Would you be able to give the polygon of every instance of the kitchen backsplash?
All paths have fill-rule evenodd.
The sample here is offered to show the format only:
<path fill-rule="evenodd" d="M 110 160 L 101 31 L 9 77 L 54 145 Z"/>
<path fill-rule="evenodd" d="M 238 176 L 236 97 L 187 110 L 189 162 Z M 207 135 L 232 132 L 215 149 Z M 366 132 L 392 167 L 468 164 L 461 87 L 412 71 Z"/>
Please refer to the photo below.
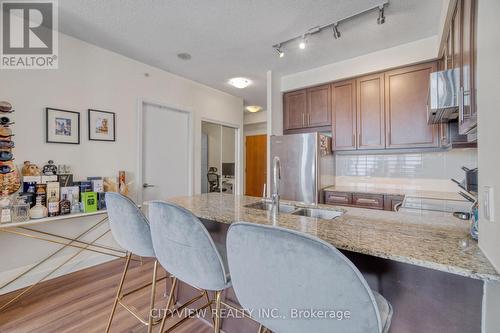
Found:
<path fill-rule="evenodd" d="M 464 174 L 460 167 L 465 166 L 472 168 L 477 167 L 477 149 L 455 149 L 450 151 L 440 152 L 412 153 L 404 154 L 358 155 L 336 155 L 336 185 L 343 185 L 362 183 L 373 183 L 373 185 L 386 185 L 390 187 L 402 187 L 417 188 L 428 190 L 456 190 L 456 186 L 451 182 L 449 178 L 463 179 Z"/>

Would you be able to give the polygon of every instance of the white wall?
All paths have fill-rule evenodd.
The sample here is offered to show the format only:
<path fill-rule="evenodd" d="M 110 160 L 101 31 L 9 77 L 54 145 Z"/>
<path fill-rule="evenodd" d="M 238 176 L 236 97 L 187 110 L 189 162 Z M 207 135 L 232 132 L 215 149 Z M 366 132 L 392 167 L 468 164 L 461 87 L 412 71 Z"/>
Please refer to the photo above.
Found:
<path fill-rule="evenodd" d="M 246 136 L 261 135 L 265 135 L 267 132 L 267 126 L 266 122 L 262 122 L 260 123 L 256 123 L 252 124 L 244 125 L 244 134 L 246 138 Z"/>
<path fill-rule="evenodd" d="M 254 113 L 245 112 L 244 117 L 244 123 L 245 125 L 259 123 L 266 122 L 267 120 L 267 111 L 265 110 L 262 111 Z"/>
<path fill-rule="evenodd" d="M 500 68 L 498 64 L 498 55 L 500 51 L 500 40 L 498 32 L 500 31 L 500 21 L 497 16 L 500 11 L 500 0 L 479 0 L 478 5 L 477 46 L 477 97 L 478 119 L 478 157 L 479 173 L 480 203 L 484 202 L 482 190 L 486 186 L 493 186 L 495 191 L 495 199 L 494 203 L 495 209 L 495 222 L 490 222 L 484 219 L 484 214 L 480 214 L 479 231 L 479 245 L 496 268 L 500 271 L 500 174 L 499 170 L 500 160 L 499 146 L 500 140 L 499 126 L 500 122 L 500 96 L 499 92 L 500 80 Z"/>
<path fill-rule="evenodd" d="M 138 99 L 142 98 L 193 112 L 194 146 L 193 184 L 195 193 L 200 193 L 200 164 L 201 118 L 219 120 L 243 128 L 243 103 L 241 99 L 198 83 L 141 63 L 65 35 L 60 34 L 59 49 L 59 70 L 2 70 L 0 74 L 0 100 L 8 100 L 15 106 L 16 112 L 13 116 L 16 123 L 14 127 L 16 144 L 15 157 L 18 164 L 27 159 L 41 165 L 51 158 L 58 164 L 68 164 L 72 166 L 76 179 L 91 176 L 115 176 L 119 170 L 125 170 L 130 181 L 136 179 L 137 123 Z M 35 262 L 57 246 L 48 245 L 39 241 L 22 239 L 0 233 L 0 268 L 0 282 L 11 276 L 22 267 Z M 44 107 L 51 107 L 81 112 L 81 145 L 45 144 L 44 123 Z M 115 143 L 87 141 L 87 108 L 116 112 L 117 140 Z M 55 223 L 48 228 L 70 236 L 74 235 L 90 224 L 95 218 Z M 104 258 L 92 256 L 80 266 L 99 262 Z M 61 255 L 68 256 L 71 250 Z M 106 242 L 112 242 L 108 236 Z"/>
<path fill-rule="evenodd" d="M 430 60 L 437 58 L 438 46 L 439 41 L 437 36 L 433 36 L 428 38 L 397 46 L 338 62 L 319 67 L 305 71 L 283 76 L 281 79 L 281 91 L 289 91 L 319 84 L 348 78 L 392 68 Z"/>

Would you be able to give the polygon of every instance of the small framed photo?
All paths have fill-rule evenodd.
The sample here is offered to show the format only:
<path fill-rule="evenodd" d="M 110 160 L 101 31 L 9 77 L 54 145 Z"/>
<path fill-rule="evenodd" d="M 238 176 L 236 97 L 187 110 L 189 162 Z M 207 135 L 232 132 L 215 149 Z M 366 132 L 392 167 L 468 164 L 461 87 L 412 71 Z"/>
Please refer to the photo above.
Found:
<path fill-rule="evenodd" d="M 80 144 L 80 113 L 78 112 L 64 110 L 52 108 L 46 108 L 46 143 Z"/>
<path fill-rule="evenodd" d="M 116 135 L 115 124 L 115 113 L 113 112 L 103 111 L 91 109 L 88 109 L 88 128 L 89 140 L 100 141 L 116 141 L 115 133 Z"/>

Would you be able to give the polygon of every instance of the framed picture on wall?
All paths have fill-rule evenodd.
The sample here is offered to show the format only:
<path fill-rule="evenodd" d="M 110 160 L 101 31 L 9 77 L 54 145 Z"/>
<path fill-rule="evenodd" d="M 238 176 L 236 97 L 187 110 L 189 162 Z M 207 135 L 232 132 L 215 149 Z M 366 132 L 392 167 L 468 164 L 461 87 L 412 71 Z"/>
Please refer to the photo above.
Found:
<path fill-rule="evenodd" d="M 116 135 L 115 124 L 115 113 L 112 112 L 96 110 L 92 109 L 88 109 L 88 128 L 89 140 L 98 141 L 116 141 L 115 133 Z"/>
<path fill-rule="evenodd" d="M 64 110 L 46 107 L 46 143 L 80 144 L 80 113 L 78 112 Z"/>

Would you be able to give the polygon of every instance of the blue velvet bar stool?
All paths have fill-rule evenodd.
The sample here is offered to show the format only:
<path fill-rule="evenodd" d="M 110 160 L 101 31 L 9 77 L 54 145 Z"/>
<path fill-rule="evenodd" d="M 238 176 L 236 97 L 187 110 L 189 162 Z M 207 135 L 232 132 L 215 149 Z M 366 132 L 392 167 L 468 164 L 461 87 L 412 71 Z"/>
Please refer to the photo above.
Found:
<path fill-rule="evenodd" d="M 109 332 L 118 303 L 145 325 L 148 327 L 148 333 L 152 333 L 153 321 L 152 312 L 155 300 L 156 283 L 164 278 L 157 280 L 157 271 L 158 265 L 152 243 L 150 228 L 148 220 L 134 202 L 128 198 L 120 194 L 111 192 L 107 192 L 105 197 L 109 223 L 112 235 L 118 244 L 127 251 L 127 257 L 112 309 L 105 332 Z M 124 294 L 122 294 L 123 286 L 129 266 L 133 254 L 137 256 L 155 258 L 153 270 L 152 282 Z M 142 319 L 132 308 L 123 302 L 123 297 L 151 285 L 150 306 L 147 321 Z M 172 295 L 170 293 L 168 304 L 170 304 Z"/>
<path fill-rule="evenodd" d="M 151 231 L 154 250 L 158 260 L 163 267 L 168 267 L 168 271 L 174 276 L 173 289 L 179 279 L 200 291 L 199 295 L 177 308 L 178 311 L 200 299 L 206 297 L 206 304 L 195 310 L 198 314 L 204 309 L 211 307 L 215 302 L 215 313 L 213 317 L 214 333 L 220 332 L 221 314 L 221 292 L 231 286 L 230 278 L 228 272 L 224 247 L 216 245 L 203 223 L 188 210 L 166 202 L 154 201 L 149 203 L 148 215 L 151 223 Z M 170 332 L 191 317 L 183 318 L 164 332 Z M 167 316 L 164 316 L 159 332 L 163 332 Z M 208 291 L 215 292 L 215 300 L 209 300 Z"/>
<path fill-rule="evenodd" d="M 240 222 L 231 225 L 228 232 L 227 241 L 228 260 L 233 287 L 240 303 L 244 308 L 253 309 L 253 317 L 265 327 L 275 332 L 298 333 L 310 332 L 321 333 L 349 333 L 388 332 L 392 316 L 392 307 L 381 295 L 370 289 L 360 272 L 341 252 L 331 245 L 315 237 L 282 228 Z M 309 317 L 316 310 L 327 311 L 314 318 Z M 271 308 L 279 310 L 273 315 L 268 315 Z"/>

